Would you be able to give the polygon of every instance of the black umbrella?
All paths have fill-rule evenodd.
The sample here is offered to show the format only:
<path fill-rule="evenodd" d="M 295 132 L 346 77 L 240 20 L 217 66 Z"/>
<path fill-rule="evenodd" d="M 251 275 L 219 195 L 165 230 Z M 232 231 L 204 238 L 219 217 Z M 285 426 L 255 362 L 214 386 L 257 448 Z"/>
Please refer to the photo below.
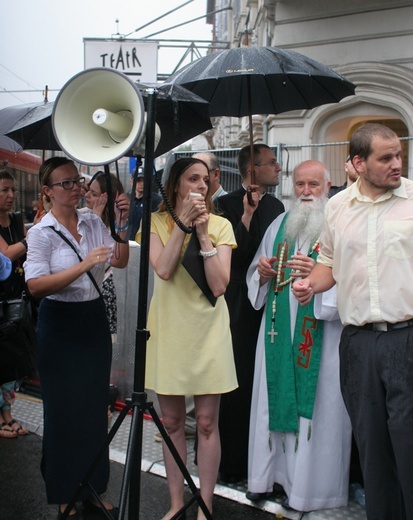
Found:
<path fill-rule="evenodd" d="M 231 116 L 240 117 L 252 114 L 277 114 L 298 109 L 310 109 L 323 104 L 334 103 L 347 96 L 354 94 L 355 86 L 333 70 L 297 52 L 270 47 L 240 47 L 208 55 L 195 61 L 179 70 L 167 79 L 166 83 L 179 84 L 210 102 L 209 116 Z"/>
<path fill-rule="evenodd" d="M 240 47 L 214 53 L 193 62 L 179 70 L 167 79 L 166 83 L 179 84 L 210 102 L 209 110 L 210 116 L 220 116 L 249 117 L 250 142 L 251 150 L 253 145 L 252 114 L 277 114 L 298 109 L 310 109 L 320 105 L 337 102 L 347 96 L 354 94 L 355 86 L 333 70 L 299 53 L 274 47 Z M 253 173 L 253 153 L 251 153 L 251 169 Z"/>
<path fill-rule="evenodd" d="M 158 89 L 157 102 L 157 114 L 156 121 L 160 128 L 161 138 L 155 153 L 155 157 L 159 156 L 175 147 L 207 130 L 212 128 L 208 110 L 208 102 L 178 85 L 153 86 Z M 52 123 L 53 102 L 33 105 L 31 110 L 25 110 L 26 105 L 6 108 L 0 111 L 0 135 L 4 134 L 18 143 L 25 149 L 61 150 L 53 134 Z M 147 97 L 147 85 L 138 84 L 146 109 Z M 126 155 L 131 156 L 135 154 L 131 149 Z M 14 115 L 14 126 L 10 123 Z M 7 124 L 3 123 L 7 118 Z"/>
<path fill-rule="evenodd" d="M 3 135 L 0 135 L 0 149 L 6 150 L 11 152 L 18 153 L 23 151 L 23 149 L 18 143 L 7 137 Z"/>
<path fill-rule="evenodd" d="M 206 131 L 212 128 L 209 112 L 209 105 L 207 101 L 179 85 L 145 85 L 141 83 L 137 85 L 143 97 L 144 103 L 146 111 L 148 98 L 147 91 L 149 87 L 156 88 L 158 92 L 157 97 L 157 111 L 156 122 L 159 126 L 161 131 L 161 139 L 155 151 L 155 157 L 162 155 L 173 148 Z"/>
<path fill-rule="evenodd" d="M 8 135 L 5 139 L 5 144 L 9 150 L 15 151 L 17 142 L 21 149 L 27 149 L 56 150 L 60 149 L 55 139 L 51 126 L 51 116 L 53 108 L 53 103 L 49 102 L 42 102 L 11 106 L 0 110 L 0 136 Z M 9 141 L 12 139 L 15 143 Z"/>

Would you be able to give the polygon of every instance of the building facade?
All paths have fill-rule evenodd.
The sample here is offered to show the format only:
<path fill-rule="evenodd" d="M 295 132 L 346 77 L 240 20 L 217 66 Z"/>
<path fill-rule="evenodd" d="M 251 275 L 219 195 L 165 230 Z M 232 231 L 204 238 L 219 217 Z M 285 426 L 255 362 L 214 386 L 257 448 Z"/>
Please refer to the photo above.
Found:
<path fill-rule="evenodd" d="M 356 85 L 356 95 L 348 97 L 336 104 L 324 105 L 311 110 L 301 110 L 277 115 L 253 116 L 254 142 L 265 142 L 269 144 L 346 142 L 357 127 L 366 122 L 378 121 L 393 128 L 400 137 L 413 136 L 413 2 L 398 0 L 340 0 L 283 0 L 216 0 L 213 7 L 217 10 L 231 4 L 232 9 L 216 13 L 214 20 L 214 35 L 216 39 L 229 41 L 232 48 L 242 45 L 259 46 L 274 46 L 299 52 L 328 66 L 344 76 Z M 215 122 L 215 148 L 239 147 L 248 143 L 248 118 L 218 118 Z M 406 140 L 404 144 L 404 175 L 413 178 L 412 141 Z M 330 169 L 340 171 L 346 153 L 344 149 L 337 159 L 338 164 L 329 164 Z M 313 158 L 324 161 L 323 148 L 314 147 Z M 339 184 L 343 179 L 333 178 L 333 183 Z"/>

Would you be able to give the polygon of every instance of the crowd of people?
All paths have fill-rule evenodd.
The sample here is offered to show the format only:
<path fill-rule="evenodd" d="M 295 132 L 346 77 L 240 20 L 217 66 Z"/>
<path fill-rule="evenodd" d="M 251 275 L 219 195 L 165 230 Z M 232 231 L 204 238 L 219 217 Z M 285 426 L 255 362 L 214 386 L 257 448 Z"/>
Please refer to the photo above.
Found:
<path fill-rule="evenodd" d="M 0 173 L 0 252 L 12 261 L 12 267 L 10 275 L 0 283 L 0 301 L 22 297 L 21 296 L 25 289 L 25 283 L 23 267 L 27 251 L 26 232 L 21 214 L 13 212 L 16 192 L 14 177 L 4 168 Z M 25 435 L 29 432 L 12 417 L 12 406 L 15 400 L 15 381 L 4 381 L 0 387 L 0 438 L 15 438 L 21 435 Z"/>
<path fill-rule="evenodd" d="M 277 496 L 284 507 L 303 512 L 347 506 L 352 458 L 356 453 L 365 490 L 366 512 L 369 520 L 413 520 L 411 459 L 413 410 L 413 382 L 410 349 L 413 321 L 413 293 L 408 280 L 413 252 L 409 232 L 413 225 L 413 182 L 402 177 L 401 144 L 395 132 L 380 124 L 364 124 L 352 135 L 345 165 L 347 184 L 332 190 L 329 171 L 323 163 L 310 159 L 295 166 L 292 178 L 294 200 L 289 210 L 267 190 L 278 185 L 281 169 L 273 150 L 262 143 L 244 147 L 237 156 L 242 187 L 228 194 L 221 187 L 218 158 L 208 152 L 177 160 L 170 169 L 164 189 L 169 202 L 155 198 L 151 222 L 149 259 L 156 277 L 148 317 L 146 387 L 156 392 L 164 425 L 184 464 L 187 459 L 185 431 L 190 396 L 196 428 L 196 454 L 202 500 L 212 515 L 216 480 L 225 483 L 247 482 L 247 498 L 255 502 Z M 112 267 L 125 268 L 129 253 L 127 240 L 115 241 L 108 230 L 108 201 L 104 176 L 98 173 L 87 186 L 72 160 L 53 157 L 42 164 L 39 175 L 42 192 L 51 210 L 36 216 L 28 234 L 13 214 L 14 180 L 6 171 L 0 172 L 0 247 L 2 299 L 28 291 L 38 303 L 37 335 L 39 344 L 38 365 L 44 408 L 44 428 L 42 468 L 49 503 L 58 504 L 58 519 L 63 515 L 80 481 L 106 437 L 112 335 L 116 329 L 113 279 L 108 286 Z M 162 520 L 169 520 L 184 507 L 184 478 L 167 446 L 162 443 L 171 503 Z M 120 237 L 141 241 L 142 233 L 135 221 L 128 224 L 129 200 L 114 176 L 113 182 L 115 225 Z M 13 381 L 0 388 L 0 437 L 13 438 L 28 433 L 11 415 Z M 109 476 L 109 457 L 105 453 L 91 479 L 98 496 L 105 492 Z M 79 498 L 85 511 L 101 511 L 95 496 L 86 487 Z M 143 179 L 138 176 L 134 214 L 138 220 Z M 115 519 L 118 508 L 102 500 L 103 504 Z M 68 513 L 72 520 L 80 518 L 76 505 Z M 84 194 L 88 210 L 77 209 Z M 196 520 L 207 518 L 201 506 Z M 87 394 L 88 407 L 78 407 Z"/>

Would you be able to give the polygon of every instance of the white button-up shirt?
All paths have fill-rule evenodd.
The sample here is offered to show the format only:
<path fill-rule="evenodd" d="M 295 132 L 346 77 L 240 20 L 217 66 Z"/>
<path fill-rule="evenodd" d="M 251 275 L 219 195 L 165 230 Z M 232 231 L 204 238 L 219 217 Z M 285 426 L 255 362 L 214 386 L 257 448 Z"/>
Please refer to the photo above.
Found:
<path fill-rule="evenodd" d="M 369 322 L 385 321 L 394 323 L 413 318 L 413 181 L 402 178 L 400 187 L 394 190 L 390 190 L 374 201 L 359 192 L 359 181 L 330 199 L 326 205 L 324 226 L 320 239 L 321 252 L 318 258 L 318 262 L 331 267 L 333 276 L 337 284 L 338 308 L 341 320 L 344 325 L 352 324 L 359 326 Z"/>
<path fill-rule="evenodd" d="M 27 258 L 24 267 L 26 281 L 62 271 L 80 262 L 77 255 L 69 245 L 57 234 L 52 230 L 50 226 L 63 233 L 71 242 L 83 260 L 94 248 L 105 245 L 109 247 L 114 247 L 114 240 L 110 235 L 101 218 L 91 213 L 82 213 L 78 211 L 78 222 L 77 231 L 82 236 L 79 244 L 67 229 L 58 222 L 50 211 L 39 223 L 31 228 L 27 234 L 27 241 L 28 245 Z M 51 299 L 68 302 L 88 301 L 97 298 L 98 294 L 88 275 L 85 273 L 60 292 L 47 296 Z M 91 271 L 99 287 L 101 287 L 105 269 L 105 264 L 98 264 Z"/>

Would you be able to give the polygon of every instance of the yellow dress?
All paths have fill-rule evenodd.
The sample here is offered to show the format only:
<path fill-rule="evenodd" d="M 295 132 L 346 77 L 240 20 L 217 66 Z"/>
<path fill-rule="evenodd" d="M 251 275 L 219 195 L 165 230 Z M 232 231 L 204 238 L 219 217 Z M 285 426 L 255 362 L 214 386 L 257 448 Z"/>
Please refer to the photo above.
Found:
<path fill-rule="evenodd" d="M 238 386 L 233 355 L 228 310 L 224 295 L 218 298 L 215 307 L 212 306 L 183 266 L 179 261 L 176 271 L 168 281 L 161 280 L 155 273 L 154 290 L 148 316 L 148 328 L 150 335 L 147 345 L 146 387 L 164 395 L 189 395 L 220 394 L 234 390 Z M 211 214 L 208 227 L 213 246 L 225 244 L 235 248 L 236 243 L 231 224 L 226 219 Z M 167 222 L 168 212 L 152 213 L 151 233 L 156 233 L 165 245 L 170 235 Z M 190 237 L 185 238 L 181 259 Z"/>

